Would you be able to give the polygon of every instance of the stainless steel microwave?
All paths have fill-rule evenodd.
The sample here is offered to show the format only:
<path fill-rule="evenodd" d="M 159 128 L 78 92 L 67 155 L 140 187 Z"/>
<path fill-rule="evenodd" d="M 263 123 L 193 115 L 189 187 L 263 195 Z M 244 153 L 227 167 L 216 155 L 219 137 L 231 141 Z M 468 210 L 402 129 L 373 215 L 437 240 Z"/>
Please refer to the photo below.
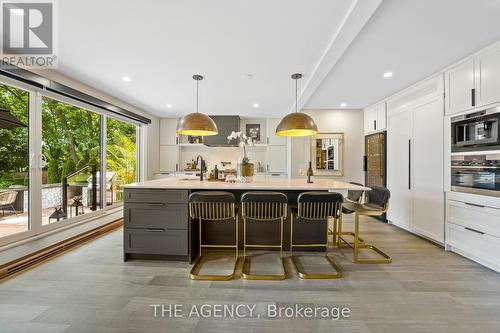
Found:
<path fill-rule="evenodd" d="M 451 151 L 454 152 L 478 151 L 493 150 L 500 150 L 500 144 L 499 126 L 500 120 L 500 107 L 496 107 L 466 115 L 455 117 L 451 119 L 451 144 L 452 142 Z"/>

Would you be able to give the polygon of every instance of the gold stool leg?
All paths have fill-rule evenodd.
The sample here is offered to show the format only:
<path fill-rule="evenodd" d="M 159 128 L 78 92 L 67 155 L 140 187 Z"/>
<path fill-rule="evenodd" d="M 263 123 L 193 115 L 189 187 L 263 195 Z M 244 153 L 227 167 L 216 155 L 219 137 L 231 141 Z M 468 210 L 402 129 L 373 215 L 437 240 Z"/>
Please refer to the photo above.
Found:
<path fill-rule="evenodd" d="M 325 252 L 328 248 L 328 237 L 329 233 L 328 222 L 327 220 L 326 233 L 326 244 L 303 244 L 293 245 L 293 215 L 291 215 L 291 228 L 290 251 L 290 255 L 294 266 L 298 274 L 301 279 L 336 279 L 342 277 L 342 271 L 341 267 L 335 260 L 335 259 L 327 254 L 325 254 L 325 257 L 333 268 L 335 269 L 335 273 L 310 273 L 306 272 L 301 263 L 299 259 L 302 255 L 293 255 L 293 247 L 316 247 L 325 246 Z"/>
<path fill-rule="evenodd" d="M 353 237 L 354 239 L 355 235 L 355 232 L 343 231 L 342 232 L 343 220 L 343 213 L 341 213 L 339 218 L 338 227 L 337 240 L 337 244 L 336 244 L 338 248 L 344 248 L 349 247 L 354 248 L 354 242 L 350 242 L 346 240 L 343 236 L 345 235 L 349 235 Z M 361 245 L 365 243 L 364 239 L 360 238 L 358 234 L 358 241 Z"/>
<path fill-rule="evenodd" d="M 280 259 L 283 270 L 283 274 L 254 274 L 250 273 L 251 261 L 251 256 L 246 256 L 246 249 L 248 246 L 252 248 L 252 245 L 248 245 L 246 241 L 246 231 L 247 233 L 246 224 L 246 218 L 243 218 L 244 222 L 244 258 L 242 271 L 242 275 L 244 279 L 249 280 L 282 280 L 286 279 L 287 273 L 284 262 L 282 257 L 283 243 L 283 216 L 280 222 L 280 246 L 279 244 L 280 252 Z M 253 247 L 267 247 L 264 245 L 255 245 Z M 273 245 L 268 246 L 271 247 L 277 247 L 279 246 Z"/>
<path fill-rule="evenodd" d="M 355 214 L 355 227 L 354 258 L 354 263 L 361 264 L 372 264 L 391 263 L 393 259 L 388 255 L 373 245 L 359 242 L 359 215 L 360 215 L 357 211 Z M 381 255 L 383 258 L 370 259 L 366 258 L 359 258 L 359 248 L 367 248 L 372 250 Z"/>
<path fill-rule="evenodd" d="M 203 265 L 203 258 L 207 256 L 202 257 L 202 248 L 204 247 L 202 243 L 202 233 L 201 229 L 202 225 L 202 221 L 200 217 L 199 222 L 199 255 L 194 264 L 190 272 L 190 277 L 192 280 L 215 281 L 225 281 L 232 280 L 235 276 L 237 266 L 238 262 L 238 219 L 236 215 L 235 220 L 235 226 L 236 232 L 235 245 L 214 245 L 216 246 L 205 245 L 205 247 L 213 247 L 222 248 L 220 247 L 229 248 L 235 248 L 236 257 L 232 273 L 227 275 L 210 275 L 199 274 L 200 270 Z"/>
<path fill-rule="evenodd" d="M 335 269 L 336 273 L 307 273 L 300 262 L 299 258 L 302 256 L 296 255 L 292 256 L 292 262 L 296 269 L 299 277 L 302 279 L 336 279 L 342 277 L 342 273 L 341 266 L 336 262 L 334 258 L 330 256 L 325 254 L 325 257 L 334 269 Z"/>

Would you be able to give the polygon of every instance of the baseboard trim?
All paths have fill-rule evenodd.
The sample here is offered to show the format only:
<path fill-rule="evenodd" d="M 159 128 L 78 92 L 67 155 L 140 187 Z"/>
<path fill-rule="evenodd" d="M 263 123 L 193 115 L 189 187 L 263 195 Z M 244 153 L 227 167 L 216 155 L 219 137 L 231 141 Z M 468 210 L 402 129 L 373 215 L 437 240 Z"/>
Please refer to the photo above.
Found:
<path fill-rule="evenodd" d="M 32 267 L 83 244 L 103 235 L 120 227 L 123 226 L 123 219 L 116 220 L 67 239 L 12 261 L 5 264 L 0 267 L 0 280 L 1 280 L 24 271 Z"/>

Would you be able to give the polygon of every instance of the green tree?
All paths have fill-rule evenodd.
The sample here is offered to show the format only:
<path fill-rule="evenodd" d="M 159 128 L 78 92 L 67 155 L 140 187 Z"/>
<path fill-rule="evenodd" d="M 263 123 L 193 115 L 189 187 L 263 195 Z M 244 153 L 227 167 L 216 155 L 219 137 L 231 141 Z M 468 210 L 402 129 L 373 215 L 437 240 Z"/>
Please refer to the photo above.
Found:
<path fill-rule="evenodd" d="M 19 127 L 8 129 L 0 129 L 0 187 L 7 187 L 13 184 L 23 185 L 28 172 L 28 156 L 29 152 L 28 147 L 28 127 Z M 27 126 L 28 124 L 28 109 L 29 95 L 26 91 L 5 85 L 0 85 L 0 108 L 10 111 L 11 114 Z"/>
<path fill-rule="evenodd" d="M 95 165 L 99 166 L 100 160 L 100 126 L 101 116 L 96 113 L 43 96 L 42 103 L 42 152 L 47 162 L 45 169 L 48 183 L 56 183 L 61 182 L 62 178 L 82 167 Z M 13 184 L 25 184 L 27 179 L 29 164 L 28 150 L 29 132 L 27 127 L 20 127 L 11 129 L 0 129 L 0 188 L 7 187 Z M 107 128 L 107 167 L 116 172 L 123 183 L 135 180 L 136 156 L 136 127 L 128 123 L 114 119 L 108 117 Z M 29 93 L 23 90 L 0 84 L 0 108 L 6 109 L 24 124 L 28 125 L 29 111 Z M 78 178 L 83 181 L 89 176 L 88 172 Z"/>

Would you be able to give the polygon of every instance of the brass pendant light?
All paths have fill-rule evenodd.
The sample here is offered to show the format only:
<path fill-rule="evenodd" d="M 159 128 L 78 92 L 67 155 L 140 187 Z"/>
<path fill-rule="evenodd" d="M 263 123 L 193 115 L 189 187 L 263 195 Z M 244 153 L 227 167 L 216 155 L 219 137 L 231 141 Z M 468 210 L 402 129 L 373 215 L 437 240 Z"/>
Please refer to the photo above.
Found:
<path fill-rule="evenodd" d="M 203 80 L 203 76 L 199 75 L 193 75 L 193 79 L 196 80 L 196 112 L 188 114 L 180 119 L 177 125 L 176 134 L 181 135 L 204 136 L 218 135 L 218 130 L 216 125 L 214 121 L 208 116 L 202 113 L 198 113 L 199 95 L 198 93 L 199 89 L 199 81 Z"/>
<path fill-rule="evenodd" d="M 295 80 L 295 88 L 296 95 L 295 112 L 289 114 L 284 117 L 278 125 L 276 129 L 276 135 L 280 136 L 291 137 L 309 136 L 317 134 L 318 132 L 317 126 L 314 121 L 309 115 L 302 113 L 298 112 L 298 84 L 297 80 L 301 78 L 302 74 L 297 73 L 290 76 Z"/>

